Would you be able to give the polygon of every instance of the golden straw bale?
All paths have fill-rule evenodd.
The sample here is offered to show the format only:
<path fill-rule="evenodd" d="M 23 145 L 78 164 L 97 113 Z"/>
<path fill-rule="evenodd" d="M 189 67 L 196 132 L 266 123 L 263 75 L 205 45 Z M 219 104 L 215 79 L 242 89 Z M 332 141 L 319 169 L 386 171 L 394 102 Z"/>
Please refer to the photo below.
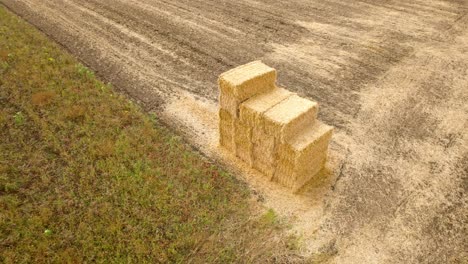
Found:
<path fill-rule="evenodd" d="M 296 95 L 292 95 L 272 108 L 265 112 L 263 120 L 263 127 L 267 133 L 273 135 L 283 143 L 301 133 L 305 128 L 313 125 L 316 119 L 318 110 L 318 104 L 309 100 L 300 97 Z"/>
<path fill-rule="evenodd" d="M 275 171 L 276 165 L 276 142 L 275 138 L 266 134 L 260 129 L 255 127 L 252 132 L 253 150 L 253 167 L 264 174 L 270 179 L 273 177 Z"/>
<path fill-rule="evenodd" d="M 277 161 L 277 165 L 274 176 L 274 181 L 277 182 L 286 187 L 292 188 L 293 184 L 296 180 L 296 175 L 294 163 L 288 162 L 289 161 L 284 159 L 280 159 L 278 160 Z"/>
<path fill-rule="evenodd" d="M 327 125 L 319 121 L 317 121 L 314 125 L 309 127 L 299 134 L 294 138 L 288 141 L 293 150 L 298 153 L 304 153 L 305 155 L 299 155 L 299 162 L 306 161 L 302 159 L 309 156 L 313 156 L 316 152 L 320 152 L 327 148 L 333 133 L 333 127 Z"/>
<path fill-rule="evenodd" d="M 237 157 L 269 178 L 296 191 L 314 177 L 324 166 L 327 159 L 328 146 L 334 129 L 316 120 L 318 111 L 318 104 L 284 89 L 276 87 L 276 71 L 260 61 L 254 61 L 223 73 L 219 79 L 220 95 L 219 99 L 220 107 L 219 115 L 220 145 L 232 152 Z"/>
<path fill-rule="evenodd" d="M 238 110 L 239 104 L 256 95 L 270 91 L 274 89 L 277 75 L 276 70 L 264 64 L 260 61 L 255 61 L 250 63 L 243 65 L 221 74 L 219 80 L 220 98 L 219 96 L 220 107 L 230 112 L 234 118 L 238 118 Z"/>
<path fill-rule="evenodd" d="M 310 166 L 305 167 L 301 168 L 298 168 L 296 172 L 294 185 L 291 188 L 295 191 L 299 189 L 312 179 L 313 179 L 315 175 L 321 171 L 324 167 L 327 160 L 327 154 L 326 152 L 324 153 L 319 154 L 321 155 L 315 157 L 315 159 L 310 161 Z"/>
<path fill-rule="evenodd" d="M 253 146 L 252 141 L 252 128 L 249 126 L 237 120 L 234 124 L 234 134 L 235 150 L 236 156 L 245 162 L 251 167 L 253 162 L 252 157 L 252 150 Z"/>
<path fill-rule="evenodd" d="M 253 127 L 255 126 L 259 126 L 259 117 L 265 112 L 292 95 L 294 94 L 289 91 L 282 88 L 274 88 L 272 91 L 258 95 L 249 99 L 240 105 L 240 120 Z"/>
<path fill-rule="evenodd" d="M 275 172 L 274 181 L 294 190 L 296 190 L 300 188 L 315 176 L 324 166 L 327 158 L 327 152 L 322 152 L 305 164 L 294 164 L 285 159 L 278 160 L 278 164 Z"/>
<path fill-rule="evenodd" d="M 221 109 L 223 109 L 229 113 L 234 118 L 238 118 L 238 109 L 241 102 L 241 101 L 236 98 L 230 94 L 226 92 L 221 92 L 219 96 L 219 105 Z"/>
<path fill-rule="evenodd" d="M 219 142 L 221 146 L 232 152 L 236 151 L 235 150 L 234 137 L 234 120 L 230 113 L 224 109 L 220 109 L 219 112 Z"/>
<path fill-rule="evenodd" d="M 309 127 L 288 142 L 279 144 L 277 156 L 277 166 L 274 178 L 274 180 L 290 188 L 297 189 L 301 187 L 323 168 L 327 158 L 328 145 L 330 141 L 333 131 L 332 127 L 317 121 L 314 125 Z"/>

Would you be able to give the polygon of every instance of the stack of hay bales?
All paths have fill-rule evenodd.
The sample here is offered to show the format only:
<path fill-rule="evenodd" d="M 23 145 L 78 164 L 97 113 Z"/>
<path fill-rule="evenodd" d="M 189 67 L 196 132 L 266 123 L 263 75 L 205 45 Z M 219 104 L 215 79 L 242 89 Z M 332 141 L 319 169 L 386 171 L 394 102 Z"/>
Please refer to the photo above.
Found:
<path fill-rule="evenodd" d="M 294 190 L 298 190 L 323 168 L 327 158 L 328 145 L 332 135 L 333 128 L 316 120 L 318 109 L 317 103 L 300 97 L 293 93 L 276 86 L 276 79 L 277 75 L 275 70 L 259 61 L 255 61 L 231 70 L 221 75 L 219 79 L 220 97 L 219 123 L 220 145 L 228 150 L 251 167 L 259 171 L 271 180 L 275 181 Z"/>

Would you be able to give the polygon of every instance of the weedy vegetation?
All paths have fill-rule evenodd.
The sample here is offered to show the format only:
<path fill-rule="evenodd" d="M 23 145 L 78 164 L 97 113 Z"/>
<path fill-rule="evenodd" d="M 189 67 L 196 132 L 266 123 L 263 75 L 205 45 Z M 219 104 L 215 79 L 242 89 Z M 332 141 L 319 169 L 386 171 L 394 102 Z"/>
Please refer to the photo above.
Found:
<path fill-rule="evenodd" d="M 297 247 L 296 238 L 285 234 L 285 226 L 275 212 L 270 210 L 262 214 L 252 200 L 247 188 L 230 174 L 208 161 L 186 144 L 174 133 L 157 122 L 157 116 L 149 116 L 124 97 L 114 92 L 111 86 L 98 80 L 92 72 L 27 23 L 0 6 L 0 263 L 77 263 L 86 262 L 109 263 L 168 263 L 252 263 L 301 261 L 295 254 Z"/>

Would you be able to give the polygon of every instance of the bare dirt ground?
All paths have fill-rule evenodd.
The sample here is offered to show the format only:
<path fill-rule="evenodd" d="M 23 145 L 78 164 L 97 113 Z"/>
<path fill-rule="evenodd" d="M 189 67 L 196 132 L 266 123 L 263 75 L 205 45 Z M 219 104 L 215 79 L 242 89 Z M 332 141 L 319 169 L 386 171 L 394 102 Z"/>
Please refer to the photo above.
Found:
<path fill-rule="evenodd" d="M 262 0 L 219 1 L 95 0 L 0 0 L 2 4 L 19 14 L 64 46 L 105 79 L 126 92 L 148 109 L 163 113 L 165 121 L 177 128 L 195 145 L 208 155 L 229 165 L 229 157 L 216 148 L 216 126 L 217 76 L 228 69 L 259 58 L 279 71 L 279 84 L 320 103 L 320 119 L 337 128 L 331 147 L 328 169 L 298 195 L 292 195 L 280 187 L 264 181 L 253 172 L 235 164 L 230 164 L 252 187 L 267 207 L 271 207 L 290 220 L 305 242 L 305 253 L 328 255 L 332 263 L 462 263 L 468 259 L 468 0 L 392 1 L 366 1 L 302 0 L 282 1 Z"/>

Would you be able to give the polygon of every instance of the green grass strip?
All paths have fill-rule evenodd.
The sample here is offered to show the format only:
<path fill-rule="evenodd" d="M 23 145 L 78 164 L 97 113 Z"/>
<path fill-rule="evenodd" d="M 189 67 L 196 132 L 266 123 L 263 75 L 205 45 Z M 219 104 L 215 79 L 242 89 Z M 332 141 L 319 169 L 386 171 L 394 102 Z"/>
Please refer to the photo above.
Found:
<path fill-rule="evenodd" d="M 109 263 L 160 263 L 211 262 L 215 263 L 271 261 L 278 260 L 278 254 L 290 241 L 264 243 L 279 232 L 270 210 L 267 214 L 267 226 L 263 217 L 251 221 L 251 208 L 247 188 L 238 182 L 229 174 L 213 165 L 182 142 L 178 136 L 158 123 L 156 118 L 146 114 L 124 97 L 114 92 L 110 86 L 97 80 L 92 72 L 27 23 L 0 6 L 0 263 L 77 263 L 86 262 Z"/>

